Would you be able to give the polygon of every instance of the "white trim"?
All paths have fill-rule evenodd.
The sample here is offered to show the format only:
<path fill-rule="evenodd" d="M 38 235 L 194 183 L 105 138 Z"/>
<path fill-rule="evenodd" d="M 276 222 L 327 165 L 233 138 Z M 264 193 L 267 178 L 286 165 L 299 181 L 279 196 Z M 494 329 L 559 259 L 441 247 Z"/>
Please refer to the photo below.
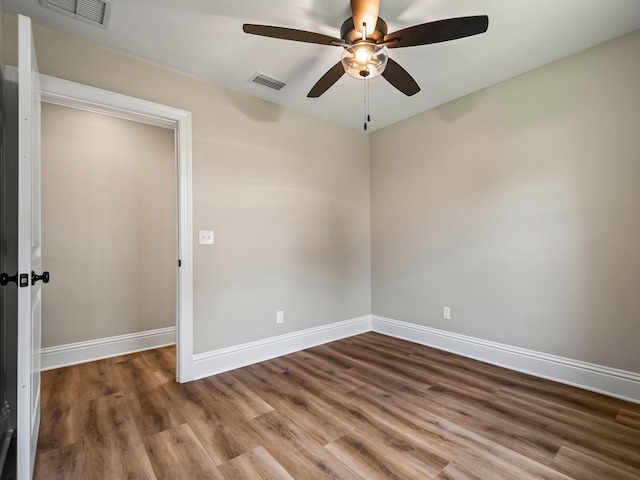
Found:
<path fill-rule="evenodd" d="M 159 329 L 80 342 L 45 348 L 41 349 L 41 363 L 43 371 L 102 359 L 175 344 L 175 327 L 168 327 Z"/>
<path fill-rule="evenodd" d="M 199 379 L 299 351 L 319 345 L 367 332 L 371 330 L 371 319 L 368 315 L 362 317 L 295 332 L 200 354 L 194 355 L 194 379 Z"/>
<path fill-rule="evenodd" d="M 213 351 L 194 355 L 193 378 L 198 379 L 232 370 L 330 342 L 371 331 L 450 352 L 466 357 L 557 382 L 574 386 L 640 404 L 640 374 L 503 344 L 374 315 L 369 315 L 358 318 Z"/>
<path fill-rule="evenodd" d="M 179 382 L 184 383 L 193 380 L 193 277 L 192 178 L 192 124 L 190 112 L 65 80 L 40 74 L 42 101 L 90 111 L 167 128 L 175 129 L 176 140 L 178 227 L 178 257 L 181 261 L 181 267 L 177 269 L 177 318 L 176 322 L 177 356 L 176 377 Z"/>
<path fill-rule="evenodd" d="M 181 262 L 181 267 L 177 269 L 177 316 L 178 320 L 176 333 L 177 351 L 177 382 L 184 383 L 193 380 L 193 236 L 192 169 L 192 123 L 191 114 L 189 113 L 177 119 L 176 134 L 176 148 L 178 187 L 177 193 L 179 210 L 178 217 L 178 258 Z"/>
<path fill-rule="evenodd" d="M 611 396 L 636 403 L 640 403 L 640 374 L 558 356 L 511 346 L 410 323 L 372 315 L 372 331 L 435 348 L 528 374 Z"/>
<path fill-rule="evenodd" d="M 163 105 L 70 81 L 40 73 L 42 100 L 57 105 L 84 110 L 161 127 L 173 129 L 175 125 L 174 111 L 182 114 L 187 112 Z"/>

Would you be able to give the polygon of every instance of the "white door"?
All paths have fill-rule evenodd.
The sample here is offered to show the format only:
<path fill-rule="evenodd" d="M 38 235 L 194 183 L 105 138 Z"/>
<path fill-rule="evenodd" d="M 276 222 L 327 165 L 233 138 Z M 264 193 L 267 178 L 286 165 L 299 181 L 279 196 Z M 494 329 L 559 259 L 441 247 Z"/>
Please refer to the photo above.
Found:
<path fill-rule="evenodd" d="M 42 281 L 34 281 L 33 272 L 41 274 L 40 195 L 40 92 L 39 77 L 33 43 L 30 18 L 19 15 L 18 42 L 18 132 L 19 177 L 18 194 L 18 271 L 21 276 L 18 292 L 18 350 L 17 435 L 17 480 L 32 480 L 40 418 L 41 286 Z"/>

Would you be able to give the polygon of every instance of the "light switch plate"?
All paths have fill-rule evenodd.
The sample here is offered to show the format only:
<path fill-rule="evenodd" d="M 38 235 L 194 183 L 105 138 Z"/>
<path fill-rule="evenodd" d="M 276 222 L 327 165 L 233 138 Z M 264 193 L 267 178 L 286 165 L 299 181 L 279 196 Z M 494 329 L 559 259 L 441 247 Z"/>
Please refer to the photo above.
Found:
<path fill-rule="evenodd" d="M 199 230 L 199 244 L 202 245 L 213 245 L 214 243 L 214 231 L 205 231 L 201 230 L 200 232 Z"/>

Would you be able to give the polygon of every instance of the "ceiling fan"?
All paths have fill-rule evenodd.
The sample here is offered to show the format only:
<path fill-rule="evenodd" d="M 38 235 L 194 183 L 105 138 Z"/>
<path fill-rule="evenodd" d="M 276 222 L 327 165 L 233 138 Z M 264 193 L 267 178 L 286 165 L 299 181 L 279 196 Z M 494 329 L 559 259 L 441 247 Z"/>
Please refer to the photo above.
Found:
<path fill-rule="evenodd" d="M 420 87 L 409 73 L 389 56 L 387 49 L 424 45 L 448 41 L 480 34 L 487 31 L 489 21 L 487 16 L 471 16 L 446 19 L 412 26 L 389 34 L 385 21 L 378 16 L 380 0 L 350 0 L 352 16 L 343 23 L 340 30 L 340 38 L 318 33 L 295 29 L 265 25 L 243 24 L 244 33 L 274 38 L 308 43 L 344 47 L 341 60 L 322 76 L 309 92 L 307 97 L 318 98 L 340 79 L 345 72 L 354 78 L 367 79 L 381 75 L 398 90 L 408 96 L 412 96 L 420 91 Z"/>

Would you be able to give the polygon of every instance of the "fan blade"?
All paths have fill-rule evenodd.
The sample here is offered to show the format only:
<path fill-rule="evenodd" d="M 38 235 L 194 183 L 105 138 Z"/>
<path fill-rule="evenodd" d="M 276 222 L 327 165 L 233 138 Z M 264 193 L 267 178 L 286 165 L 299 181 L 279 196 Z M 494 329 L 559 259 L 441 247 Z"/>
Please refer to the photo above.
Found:
<path fill-rule="evenodd" d="M 386 35 L 382 43 L 391 48 L 409 47 L 448 41 L 471 36 L 487 32 L 489 20 L 487 16 L 470 16 L 468 17 L 452 18 L 418 25 L 411 27 Z"/>
<path fill-rule="evenodd" d="M 355 30 L 361 33 L 363 32 L 363 24 L 366 23 L 368 36 L 374 32 L 377 22 L 379 12 L 380 0 L 351 0 L 351 6 L 352 14 Z"/>
<path fill-rule="evenodd" d="M 243 24 L 243 30 L 245 33 L 279 39 L 301 42 L 316 44 L 342 46 L 346 43 L 342 39 L 318 33 L 301 30 L 272 26 L 248 24 Z"/>
<path fill-rule="evenodd" d="M 390 84 L 403 93 L 408 96 L 414 95 L 420 91 L 420 87 L 409 73 L 405 69 L 392 59 L 388 57 L 388 61 L 385 69 L 382 74 L 382 75 Z"/>
<path fill-rule="evenodd" d="M 336 64 L 322 76 L 314 86 L 308 93 L 307 97 L 312 98 L 318 98 L 323 94 L 341 78 L 345 72 L 342 62 L 341 61 Z"/>

